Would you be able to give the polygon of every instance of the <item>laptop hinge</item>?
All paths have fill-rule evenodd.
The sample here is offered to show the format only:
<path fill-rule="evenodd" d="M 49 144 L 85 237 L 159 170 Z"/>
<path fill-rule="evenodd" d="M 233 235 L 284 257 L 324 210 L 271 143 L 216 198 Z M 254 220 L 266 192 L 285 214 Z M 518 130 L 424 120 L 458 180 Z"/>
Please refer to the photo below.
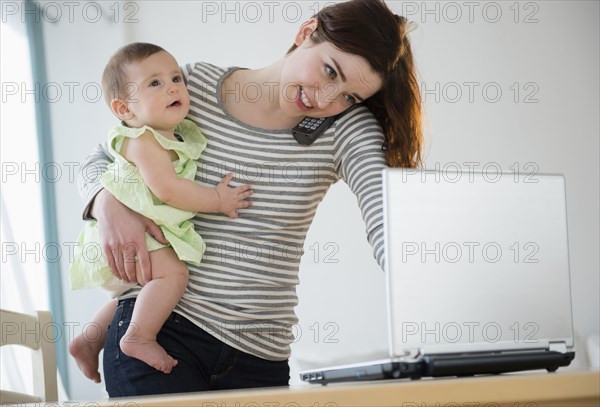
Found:
<path fill-rule="evenodd" d="M 549 350 L 551 351 L 555 351 L 561 353 L 566 353 L 567 351 L 567 347 L 565 342 L 550 342 L 549 346 Z"/>

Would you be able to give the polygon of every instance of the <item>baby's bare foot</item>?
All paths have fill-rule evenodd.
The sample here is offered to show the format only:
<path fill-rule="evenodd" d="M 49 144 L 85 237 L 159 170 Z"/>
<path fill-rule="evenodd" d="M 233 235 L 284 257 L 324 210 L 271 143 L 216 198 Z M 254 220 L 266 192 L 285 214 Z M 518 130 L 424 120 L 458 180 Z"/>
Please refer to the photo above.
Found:
<path fill-rule="evenodd" d="M 128 356 L 136 358 L 144 362 L 150 366 L 162 372 L 167 374 L 171 372 L 178 362 L 168 354 L 162 346 L 160 346 L 156 340 L 141 338 L 140 336 L 133 334 L 127 334 L 120 340 L 120 347 L 122 352 Z"/>
<path fill-rule="evenodd" d="M 96 383 L 101 383 L 101 378 L 98 370 L 99 364 L 99 353 L 102 347 L 94 342 L 89 342 L 84 339 L 82 335 L 78 335 L 69 345 L 69 352 L 75 360 L 78 367 L 84 374 L 89 379 Z"/>

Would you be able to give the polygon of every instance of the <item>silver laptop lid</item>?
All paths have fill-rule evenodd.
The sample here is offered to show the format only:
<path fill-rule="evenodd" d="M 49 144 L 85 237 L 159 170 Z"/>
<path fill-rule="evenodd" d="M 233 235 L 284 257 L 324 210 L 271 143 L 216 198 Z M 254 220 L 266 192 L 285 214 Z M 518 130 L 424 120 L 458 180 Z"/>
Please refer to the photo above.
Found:
<path fill-rule="evenodd" d="M 560 175 L 523 175 L 508 173 L 441 172 L 386 168 L 383 172 L 385 243 L 391 357 L 421 354 L 544 348 L 573 348 L 573 337 L 564 178 Z"/>

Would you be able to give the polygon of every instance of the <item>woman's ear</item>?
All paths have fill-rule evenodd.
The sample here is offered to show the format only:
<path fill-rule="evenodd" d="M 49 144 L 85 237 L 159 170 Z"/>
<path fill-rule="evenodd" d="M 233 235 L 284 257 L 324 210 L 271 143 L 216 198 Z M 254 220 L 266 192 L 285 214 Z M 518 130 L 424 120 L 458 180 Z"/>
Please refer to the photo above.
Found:
<path fill-rule="evenodd" d="M 294 44 L 299 47 L 305 40 L 311 36 L 313 32 L 317 30 L 318 24 L 318 20 L 315 16 L 304 23 L 300 28 L 294 39 Z"/>
<path fill-rule="evenodd" d="M 131 120 L 134 116 L 133 112 L 129 108 L 126 102 L 120 99 L 116 98 L 111 100 L 111 109 L 116 116 L 122 121 Z"/>

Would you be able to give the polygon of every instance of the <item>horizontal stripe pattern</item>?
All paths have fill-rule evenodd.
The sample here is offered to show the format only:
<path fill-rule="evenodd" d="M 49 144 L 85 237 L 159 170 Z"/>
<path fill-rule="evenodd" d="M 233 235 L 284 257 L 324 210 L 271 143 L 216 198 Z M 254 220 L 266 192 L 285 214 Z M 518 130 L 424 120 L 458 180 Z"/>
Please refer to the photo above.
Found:
<path fill-rule="evenodd" d="M 198 214 L 192 221 L 208 247 L 199 266 L 189 265 L 190 275 L 188 287 L 175 310 L 222 341 L 245 352 L 270 360 L 284 360 L 289 358 L 294 326 L 298 322 L 294 309 L 298 302 L 296 293 L 300 260 L 307 232 L 320 202 L 331 185 L 341 179 L 347 183 L 355 195 L 365 221 L 367 236 L 379 265 L 384 264 L 382 213 L 381 171 L 385 164 L 382 150 L 383 136 L 376 119 L 364 106 L 353 109 L 339 119 L 311 146 L 300 146 L 288 130 L 271 131 L 259 129 L 239 123 L 224 111 L 218 93 L 222 79 L 232 71 L 204 63 L 183 66 L 184 75 L 191 98 L 191 108 L 188 117 L 198 125 L 208 140 L 208 146 L 198 161 L 197 182 L 203 185 L 215 185 L 229 172 L 234 173 L 233 186 L 251 183 L 254 190 L 252 206 L 239 212 L 239 218 L 233 220 L 220 213 Z M 105 145 L 100 145 L 88 156 L 78 179 L 80 192 L 89 205 L 101 187 L 92 173 L 102 172 L 111 160 Z M 138 295 L 138 289 L 130 292 L 122 298 Z M 86 207 L 83 217 L 90 218 Z"/>

